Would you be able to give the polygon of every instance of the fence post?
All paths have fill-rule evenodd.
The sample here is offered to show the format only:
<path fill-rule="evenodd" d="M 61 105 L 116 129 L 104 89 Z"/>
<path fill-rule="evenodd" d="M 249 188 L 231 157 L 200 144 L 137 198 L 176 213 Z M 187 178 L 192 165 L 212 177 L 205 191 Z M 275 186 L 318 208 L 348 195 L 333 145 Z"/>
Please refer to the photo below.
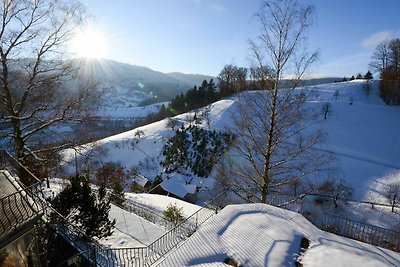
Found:
<path fill-rule="evenodd" d="M 196 214 L 196 219 L 195 230 L 197 230 L 198 226 L 198 211 Z"/>
<path fill-rule="evenodd" d="M 96 246 L 95 244 L 91 245 L 94 247 L 92 247 L 93 261 L 93 266 L 96 267 L 97 265 L 97 259 L 96 250 Z"/>

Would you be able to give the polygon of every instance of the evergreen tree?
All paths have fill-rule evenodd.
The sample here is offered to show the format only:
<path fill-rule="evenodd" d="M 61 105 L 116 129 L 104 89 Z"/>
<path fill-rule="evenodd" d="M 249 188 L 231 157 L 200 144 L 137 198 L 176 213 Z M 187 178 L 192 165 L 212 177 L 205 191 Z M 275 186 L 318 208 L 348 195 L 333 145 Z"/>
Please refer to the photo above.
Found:
<path fill-rule="evenodd" d="M 216 94 L 216 85 L 214 83 L 213 79 L 210 79 L 209 83 L 207 84 L 206 93 L 206 100 L 208 104 L 213 102 L 213 101 L 217 99 Z"/>
<path fill-rule="evenodd" d="M 214 166 L 225 150 L 231 143 L 233 139 L 231 135 L 229 134 L 206 130 L 197 126 L 192 126 L 186 129 L 180 129 L 176 131 L 176 135 L 170 138 L 163 149 L 164 160 L 162 161 L 162 165 L 166 167 L 168 172 L 173 171 L 178 171 L 183 168 L 189 168 L 196 175 L 203 177 L 209 176 Z"/>
<path fill-rule="evenodd" d="M 120 206 L 124 203 L 125 199 L 124 190 L 123 192 L 123 187 L 120 180 L 116 180 L 113 185 L 112 194 L 110 197 L 110 201 L 115 204 Z"/>
<path fill-rule="evenodd" d="M 176 204 L 168 204 L 168 205 L 165 211 L 164 212 L 164 218 L 169 221 L 173 223 L 175 225 L 177 225 L 183 221 L 184 221 L 183 208 L 178 208 Z"/>
<path fill-rule="evenodd" d="M 163 182 L 163 180 L 161 176 L 162 175 L 157 175 L 154 179 L 152 183 L 152 187 L 154 188 L 155 187 Z"/>
<path fill-rule="evenodd" d="M 372 73 L 368 70 L 368 72 L 364 75 L 364 79 L 370 80 L 374 78 L 373 77 Z"/>
<path fill-rule="evenodd" d="M 115 224 L 115 220 L 109 221 L 108 214 L 111 207 L 110 201 L 106 196 L 106 191 L 105 187 L 100 187 L 98 193 L 93 192 L 90 186 L 89 179 L 82 177 L 75 176 L 70 178 L 70 184 L 63 190 L 62 190 L 52 202 L 52 207 L 59 213 L 70 220 L 70 222 L 80 228 L 84 232 L 86 236 L 92 238 L 92 237 L 103 238 L 111 235 Z M 57 218 L 53 214 L 52 219 Z"/>

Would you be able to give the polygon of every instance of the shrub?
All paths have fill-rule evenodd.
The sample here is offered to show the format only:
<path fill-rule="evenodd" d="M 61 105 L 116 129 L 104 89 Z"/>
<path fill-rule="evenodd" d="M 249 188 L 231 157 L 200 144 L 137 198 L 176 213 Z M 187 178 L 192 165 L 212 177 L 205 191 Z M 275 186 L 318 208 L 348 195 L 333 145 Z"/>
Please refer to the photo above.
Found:
<path fill-rule="evenodd" d="M 164 218 L 168 221 L 172 222 L 175 226 L 182 222 L 185 219 L 183 214 L 182 207 L 180 208 L 178 208 L 176 204 L 177 203 L 173 204 L 170 203 L 164 212 Z"/>

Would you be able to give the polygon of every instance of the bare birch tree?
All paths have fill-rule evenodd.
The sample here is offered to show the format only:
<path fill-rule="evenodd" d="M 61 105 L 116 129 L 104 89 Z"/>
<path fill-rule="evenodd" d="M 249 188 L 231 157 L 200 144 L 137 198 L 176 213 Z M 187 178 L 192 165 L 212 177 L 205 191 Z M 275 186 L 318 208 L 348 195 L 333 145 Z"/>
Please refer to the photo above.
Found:
<path fill-rule="evenodd" d="M 387 68 L 389 64 L 389 58 L 390 52 L 389 45 L 389 41 L 385 41 L 383 42 L 377 46 L 372 56 L 372 60 L 370 64 L 369 65 L 373 70 L 377 71 L 381 75 Z"/>
<path fill-rule="evenodd" d="M 58 123 L 73 119 L 78 120 L 81 114 L 83 101 L 87 99 L 93 91 L 93 86 L 78 85 L 72 90 L 67 88 L 66 84 L 74 76 L 74 68 L 64 60 L 67 42 L 73 37 L 74 31 L 78 24 L 82 22 L 84 12 L 81 4 L 75 1 L 57 0 L 1 0 L 0 27 L 0 101 L 1 123 L 6 130 L 2 131 L 3 142 L 7 139 L 17 159 L 26 164 L 29 159 L 40 160 L 39 154 L 34 152 L 31 145 L 32 139 Z M 38 143 L 52 143 L 48 140 L 41 142 Z"/>
<path fill-rule="evenodd" d="M 317 53 L 308 53 L 305 47 L 305 41 L 308 30 L 312 23 L 313 7 L 309 6 L 303 7 L 295 0 L 272 0 L 263 2 L 262 7 L 255 16 L 261 27 L 260 36 L 255 40 L 249 42 L 254 59 L 252 66 L 261 69 L 272 69 L 272 71 L 264 72 L 266 76 L 261 79 L 269 82 L 260 84 L 269 85 L 262 90 L 241 94 L 238 101 L 238 110 L 234 117 L 236 127 L 232 130 L 237 138 L 233 153 L 236 159 L 233 164 L 229 164 L 230 175 L 229 186 L 236 192 L 244 192 L 244 197 L 248 200 L 266 203 L 267 197 L 273 192 L 280 194 L 296 185 L 296 192 L 306 192 L 299 189 L 301 182 L 307 181 L 308 176 L 322 170 L 327 166 L 329 161 L 328 157 L 322 156 L 313 149 L 315 145 L 322 141 L 323 135 L 320 131 L 310 132 L 309 128 L 315 119 L 314 113 L 304 107 L 306 101 L 304 91 L 301 95 L 296 88 L 308 68 L 317 59 Z M 290 75 L 292 82 L 283 84 L 284 75 Z M 310 188 L 309 183 L 301 183 L 304 188 Z"/>

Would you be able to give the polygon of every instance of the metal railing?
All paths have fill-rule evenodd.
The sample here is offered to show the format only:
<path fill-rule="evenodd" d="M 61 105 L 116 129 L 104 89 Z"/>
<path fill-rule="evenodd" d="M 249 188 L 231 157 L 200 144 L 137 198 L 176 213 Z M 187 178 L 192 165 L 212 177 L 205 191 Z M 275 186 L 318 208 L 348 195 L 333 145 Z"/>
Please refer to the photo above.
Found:
<path fill-rule="evenodd" d="M 214 203 L 223 195 L 221 194 L 216 197 L 183 221 L 173 227 L 167 232 L 147 246 L 130 248 L 119 248 L 115 249 L 109 248 L 105 248 L 97 243 L 93 250 L 96 255 L 96 265 L 101 266 L 149 266 L 153 264 L 169 252 L 181 242 L 193 234 L 198 228 L 198 227 L 204 223 L 216 213 L 216 209 L 214 209 Z M 147 213 L 151 211 L 145 209 Z"/>
<path fill-rule="evenodd" d="M 197 230 L 199 226 L 203 224 L 215 214 L 216 214 L 216 210 L 207 208 L 213 203 L 213 199 L 212 201 L 200 209 L 180 223 L 173 228 L 165 234 L 156 240 L 148 246 L 148 255 L 146 263 L 148 266 L 154 263 L 167 253 L 178 244 L 193 234 Z M 214 201 L 220 196 L 220 194 Z"/>
<path fill-rule="evenodd" d="M 138 203 L 137 203 L 132 200 L 128 199 L 127 198 L 122 205 L 116 205 L 123 209 L 133 213 L 167 230 L 172 228 L 174 225 L 169 221 L 164 218 L 163 215 L 155 210 Z"/>
<path fill-rule="evenodd" d="M 400 252 L 400 232 L 398 232 L 380 227 L 344 218 L 334 215 L 328 214 L 324 214 L 321 225 L 318 225 L 319 228 L 326 231 L 339 235 L 367 243 L 372 245 L 377 246 L 398 252 Z"/>
<path fill-rule="evenodd" d="M 30 171 L 22 164 L 9 153 L 5 150 L 1 150 L 0 153 L 0 157 L 1 159 L 0 164 L 2 169 L 6 169 L 15 176 L 16 173 L 19 177 L 21 181 L 29 182 L 29 184 L 33 184 L 41 182 L 41 180 L 39 179 Z"/>
<path fill-rule="evenodd" d="M 0 199 L 0 236 L 4 236 L 18 228 L 18 227 L 34 218 L 42 215 L 43 211 L 43 204 L 42 199 L 36 198 L 33 194 L 29 193 L 32 190 L 36 190 L 37 184 L 36 184 L 28 188 L 15 192 Z"/>

